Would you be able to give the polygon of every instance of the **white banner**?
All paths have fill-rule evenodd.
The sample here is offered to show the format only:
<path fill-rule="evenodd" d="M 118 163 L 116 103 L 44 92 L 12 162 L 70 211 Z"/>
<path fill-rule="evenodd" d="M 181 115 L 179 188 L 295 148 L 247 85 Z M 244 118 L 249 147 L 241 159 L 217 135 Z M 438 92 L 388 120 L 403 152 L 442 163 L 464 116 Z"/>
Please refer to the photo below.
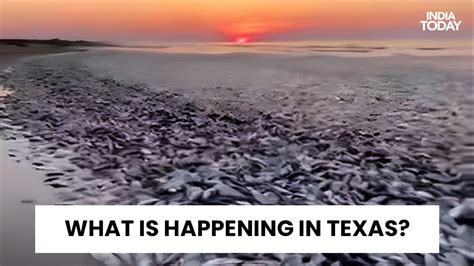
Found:
<path fill-rule="evenodd" d="M 250 206 L 171 206 L 36 206 L 35 221 L 35 247 L 37 253 L 439 253 L 439 206 L 433 206 Z"/>

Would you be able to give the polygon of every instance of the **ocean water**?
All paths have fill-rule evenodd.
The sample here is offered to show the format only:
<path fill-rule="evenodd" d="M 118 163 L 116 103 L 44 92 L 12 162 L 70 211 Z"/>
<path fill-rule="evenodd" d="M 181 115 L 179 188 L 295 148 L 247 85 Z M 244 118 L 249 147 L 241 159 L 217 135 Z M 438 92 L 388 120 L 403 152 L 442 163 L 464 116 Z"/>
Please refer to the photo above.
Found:
<path fill-rule="evenodd" d="M 249 90 L 267 90 L 271 88 L 283 88 L 287 89 L 319 83 L 332 79 L 340 83 L 349 83 L 354 79 L 367 79 L 380 76 L 391 76 L 401 78 L 415 73 L 419 78 L 423 76 L 431 77 L 437 70 L 441 69 L 455 73 L 472 72 L 471 42 L 411 41 L 370 41 L 334 41 L 329 42 L 256 43 L 237 44 L 233 43 L 180 43 L 145 46 L 103 48 L 78 55 L 78 60 L 82 61 L 96 73 L 104 74 L 122 80 L 145 83 L 158 90 L 172 89 L 180 92 L 184 91 L 195 94 L 191 97 L 199 97 L 203 95 L 203 88 L 245 88 Z M 205 97 L 218 98 L 219 94 L 213 90 Z"/>
<path fill-rule="evenodd" d="M 306 94 L 293 102 L 303 110 L 321 114 L 327 113 L 330 120 L 349 120 L 347 115 L 364 113 L 374 91 L 381 90 L 381 94 L 413 88 L 417 95 L 422 98 L 431 97 L 435 87 L 441 91 L 437 96 L 444 94 L 446 80 L 457 83 L 471 80 L 472 66 L 472 56 L 464 56 L 471 51 L 460 44 L 426 43 L 413 43 L 403 42 L 396 46 L 394 42 L 390 46 L 372 42 L 370 48 L 364 43 L 351 46 L 345 43 L 329 46 L 318 45 L 324 52 L 314 50 L 315 44 L 288 43 L 284 45 L 280 44 L 187 44 L 153 47 L 114 48 L 69 55 L 73 61 L 80 61 L 96 74 L 122 81 L 143 84 L 155 91 L 171 91 L 184 95 L 200 105 L 224 112 L 234 112 L 238 110 L 272 110 L 286 108 L 282 104 L 295 95 Z M 331 99 L 344 98 L 346 94 L 358 100 L 343 108 L 335 108 Z M 283 47 L 291 47 L 292 51 L 280 52 L 272 52 Z"/>
<path fill-rule="evenodd" d="M 142 45 L 131 45 L 113 48 L 120 50 L 138 50 L 159 52 L 166 53 L 186 53 L 209 54 L 240 53 L 284 54 L 305 55 L 316 55 L 321 54 L 343 56 L 354 56 L 358 57 L 377 56 L 387 56 L 401 54 L 421 56 L 464 55 L 472 55 L 472 40 L 383 40 L 377 41 L 339 40 L 337 41 L 311 41 L 289 42 L 260 42 L 238 43 L 149 43 Z"/>

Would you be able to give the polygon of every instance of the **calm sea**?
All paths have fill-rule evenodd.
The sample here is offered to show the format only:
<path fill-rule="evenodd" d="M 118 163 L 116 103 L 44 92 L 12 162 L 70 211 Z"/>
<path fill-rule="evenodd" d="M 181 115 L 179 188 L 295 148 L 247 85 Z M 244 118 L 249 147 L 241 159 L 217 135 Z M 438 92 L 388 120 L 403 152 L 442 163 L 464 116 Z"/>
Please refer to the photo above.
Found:
<path fill-rule="evenodd" d="M 454 41 L 446 40 L 403 40 L 361 41 L 352 40 L 346 41 L 337 40 L 339 41 L 318 41 L 284 42 L 235 43 L 156 43 L 140 45 L 132 45 L 114 48 L 114 49 L 137 50 L 143 50 L 167 53 L 196 53 L 211 54 L 234 53 L 256 53 L 308 55 L 315 54 L 337 55 L 342 56 L 384 56 L 400 54 L 407 54 L 421 56 L 452 55 L 472 55 L 472 40 L 458 40 Z"/>

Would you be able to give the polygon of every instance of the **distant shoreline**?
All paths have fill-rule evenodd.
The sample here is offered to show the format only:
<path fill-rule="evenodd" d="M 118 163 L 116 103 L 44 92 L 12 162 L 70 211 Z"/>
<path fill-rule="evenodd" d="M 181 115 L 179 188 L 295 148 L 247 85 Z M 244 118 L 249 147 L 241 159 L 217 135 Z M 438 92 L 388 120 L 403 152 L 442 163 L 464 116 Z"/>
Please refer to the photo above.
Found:
<path fill-rule="evenodd" d="M 65 47 L 94 46 L 94 47 L 101 46 L 116 46 L 110 43 L 93 41 L 78 40 L 70 41 L 72 40 L 52 39 L 0 39 L 0 44 L 9 45 L 20 47 L 28 47 L 31 45 L 49 45 L 61 47 Z"/>
<path fill-rule="evenodd" d="M 11 57 L 15 57 L 15 62 L 19 56 L 23 57 L 23 56 L 58 53 L 81 51 L 86 51 L 88 47 L 114 47 L 115 45 L 103 42 L 87 41 L 81 40 L 69 41 L 71 40 L 53 39 L 44 40 L 42 39 L 0 39 L 0 55 L 2 59 L 10 61 Z"/>
<path fill-rule="evenodd" d="M 21 59 L 25 57 L 37 55 L 54 54 L 70 52 L 76 52 L 85 51 L 90 47 L 114 47 L 115 45 L 109 43 L 92 41 L 78 40 L 70 41 L 72 40 L 52 39 L 0 39 L 0 69 L 5 68 L 17 62 Z"/>
<path fill-rule="evenodd" d="M 16 54 L 37 54 L 70 52 L 85 51 L 89 48 L 145 49 L 153 49 L 168 53 L 194 53 L 198 54 L 205 53 L 257 53 L 296 54 L 326 54 L 344 56 L 348 55 L 353 56 L 384 56 L 396 54 L 405 54 L 421 56 L 452 55 L 471 55 L 471 46 L 464 44 L 456 44 L 438 43 L 434 46 L 430 43 L 423 42 L 417 43 L 408 42 L 403 44 L 397 43 L 377 43 L 350 41 L 344 41 L 338 42 L 325 40 L 310 42 L 280 42 L 270 43 L 250 42 L 245 44 L 231 43 L 207 43 L 203 42 L 185 43 L 175 43 L 148 45 L 139 45 L 114 43 L 106 41 L 72 40 L 56 39 L 0 39 L 0 56 L 8 55 L 12 56 Z"/>

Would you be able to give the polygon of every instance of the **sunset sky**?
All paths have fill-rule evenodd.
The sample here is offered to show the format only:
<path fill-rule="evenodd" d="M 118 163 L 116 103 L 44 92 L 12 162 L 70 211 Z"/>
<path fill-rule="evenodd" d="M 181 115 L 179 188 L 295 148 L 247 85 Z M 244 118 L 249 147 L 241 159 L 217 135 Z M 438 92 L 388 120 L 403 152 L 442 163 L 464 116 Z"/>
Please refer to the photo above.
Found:
<path fill-rule="evenodd" d="M 42 0 L 0 0 L 0 38 L 55 38 L 104 40 L 121 42 L 172 41 L 282 41 L 328 39 L 414 38 L 471 38 L 472 26 L 472 0 L 273 0 Z M 425 19 L 426 11 L 453 11 L 457 20 L 462 20 L 461 31 L 441 34 L 422 32 L 419 21 Z"/>

